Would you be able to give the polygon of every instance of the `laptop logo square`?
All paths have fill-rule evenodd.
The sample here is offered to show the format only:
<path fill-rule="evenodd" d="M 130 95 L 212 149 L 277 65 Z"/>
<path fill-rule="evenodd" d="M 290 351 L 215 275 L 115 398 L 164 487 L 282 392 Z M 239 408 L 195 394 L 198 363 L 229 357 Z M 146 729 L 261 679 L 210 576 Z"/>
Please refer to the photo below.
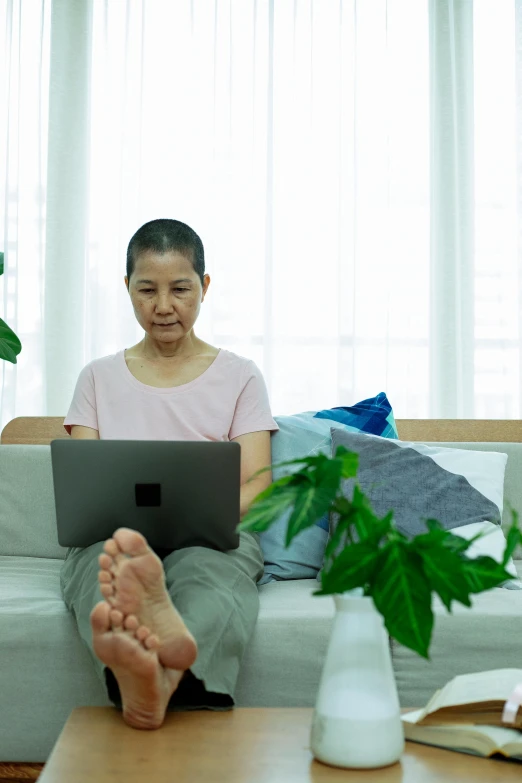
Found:
<path fill-rule="evenodd" d="M 157 483 L 151 484 L 140 484 L 136 483 L 135 488 L 136 506 L 142 507 L 161 506 L 161 485 Z"/>

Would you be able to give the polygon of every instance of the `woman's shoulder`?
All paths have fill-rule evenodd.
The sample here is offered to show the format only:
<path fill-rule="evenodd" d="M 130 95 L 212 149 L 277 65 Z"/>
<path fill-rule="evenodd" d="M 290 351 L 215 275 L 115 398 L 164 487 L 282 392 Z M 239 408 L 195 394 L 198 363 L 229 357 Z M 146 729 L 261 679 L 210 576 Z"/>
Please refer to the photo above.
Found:
<path fill-rule="evenodd" d="M 242 355 L 224 348 L 219 349 L 219 351 L 222 361 L 228 362 L 229 365 L 234 365 L 241 369 L 253 371 L 257 368 L 257 366 L 252 358 L 248 357 Z"/>
<path fill-rule="evenodd" d="M 107 371 L 113 368 L 117 367 L 119 361 L 121 361 L 121 354 L 123 354 L 123 348 L 122 350 L 105 356 L 93 358 L 86 364 L 84 366 L 81 371 L 82 374 L 90 374 Z"/>

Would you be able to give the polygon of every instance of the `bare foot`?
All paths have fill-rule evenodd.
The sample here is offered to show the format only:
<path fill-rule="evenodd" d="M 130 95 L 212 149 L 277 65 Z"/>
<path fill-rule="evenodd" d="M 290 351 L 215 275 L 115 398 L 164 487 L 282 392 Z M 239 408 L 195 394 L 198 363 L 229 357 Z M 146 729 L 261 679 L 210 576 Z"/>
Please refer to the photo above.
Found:
<path fill-rule="evenodd" d="M 141 625 L 150 630 L 152 637 L 148 643 L 154 644 L 161 665 L 176 670 L 186 670 L 193 664 L 197 656 L 197 645 L 173 604 L 166 588 L 162 561 L 149 547 L 145 538 L 139 532 L 126 528 L 120 528 L 104 544 L 104 553 L 99 556 L 100 570 L 99 574 L 100 590 L 111 607 L 120 611 L 124 617 L 124 628 L 136 631 Z"/>
<path fill-rule="evenodd" d="M 90 615 L 94 650 L 98 658 L 112 670 L 119 685 L 123 708 L 123 718 L 128 725 L 140 729 L 157 729 L 162 725 L 170 697 L 177 687 L 183 675 L 182 671 L 162 668 L 149 630 L 143 626 L 133 631 L 124 629 L 122 612 L 112 610 L 108 601 L 101 601 L 95 606 Z"/>

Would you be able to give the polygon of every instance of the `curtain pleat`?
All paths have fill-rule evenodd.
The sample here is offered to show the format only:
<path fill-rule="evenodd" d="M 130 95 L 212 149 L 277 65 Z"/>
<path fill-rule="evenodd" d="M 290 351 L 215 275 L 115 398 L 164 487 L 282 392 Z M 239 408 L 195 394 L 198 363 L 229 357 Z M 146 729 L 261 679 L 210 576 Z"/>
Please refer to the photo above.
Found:
<path fill-rule="evenodd" d="M 90 119 L 92 35 L 92 0 L 72 3 L 68 0 L 53 0 L 51 23 L 51 60 L 49 90 L 49 128 L 46 200 L 45 295 L 45 315 L 43 327 L 45 338 L 45 408 L 49 415 L 58 416 L 70 403 L 70 396 L 78 375 L 77 368 L 90 360 L 84 349 L 85 314 L 89 307 L 89 274 L 88 261 L 90 166 Z"/>
<path fill-rule="evenodd" d="M 516 123 L 515 134 L 516 156 L 516 196 L 516 252 L 517 284 L 516 288 L 518 308 L 517 317 L 518 332 L 516 336 L 516 348 L 518 363 L 518 392 L 517 397 L 518 411 L 522 411 L 522 306 L 520 306 L 522 302 L 522 0 L 515 0 L 515 88 L 516 98 L 515 107 Z"/>
<path fill-rule="evenodd" d="M 0 360 L 0 424 L 4 424 L 22 410 L 25 415 L 36 415 L 45 409 L 44 317 L 43 280 L 45 264 L 46 194 L 50 16 L 50 1 L 35 0 L 29 4 L 18 0 L 0 0 L 0 25 L 2 40 L 0 51 L 0 207 L 2 214 L 0 225 L 0 248 L 5 254 L 5 269 L 0 281 L 0 315 L 21 339 L 24 349 L 16 365 Z"/>
<path fill-rule="evenodd" d="M 473 418 L 474 396 L 474 151 L 473 0 L 430 0 L 430 102 L 431 190 L 430 213 L 431 228 L 430 331 L 430 416 L 437 418 Z"/>

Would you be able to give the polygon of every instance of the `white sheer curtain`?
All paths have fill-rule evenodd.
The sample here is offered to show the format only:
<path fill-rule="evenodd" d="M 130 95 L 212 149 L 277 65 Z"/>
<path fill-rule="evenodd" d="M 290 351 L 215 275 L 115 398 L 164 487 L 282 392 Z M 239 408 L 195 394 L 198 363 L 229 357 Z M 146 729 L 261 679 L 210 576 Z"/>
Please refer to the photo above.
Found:
<path fill-rule="evenodd" d="M 522 207 L 522 0 L 322 0 L 120 0 L 31 0 L 0 0 L 0 20 L 5 30 L 0 121 L 0 197 L 5 216 L 0 242 L 6 251 L 6 274 L 0 278 L 0 314 L 20 337 L 23 347 L 17 366 L 0 362 L 1 425 L 17 415 L 65 414 L 79 370 L 86 362 L 137 342 L 141 337 L 123 284 L 126 245 L 137 227 L 155 217 L 173 217 L 189 223 L 202 237 L 212 282 L 196 331 L 202 339 L 255 359 L 265 374 L 275 415 L 352 403 L 386 390 L 397 417 L 520 417 L 522 266 L 520 222 Z"/>

